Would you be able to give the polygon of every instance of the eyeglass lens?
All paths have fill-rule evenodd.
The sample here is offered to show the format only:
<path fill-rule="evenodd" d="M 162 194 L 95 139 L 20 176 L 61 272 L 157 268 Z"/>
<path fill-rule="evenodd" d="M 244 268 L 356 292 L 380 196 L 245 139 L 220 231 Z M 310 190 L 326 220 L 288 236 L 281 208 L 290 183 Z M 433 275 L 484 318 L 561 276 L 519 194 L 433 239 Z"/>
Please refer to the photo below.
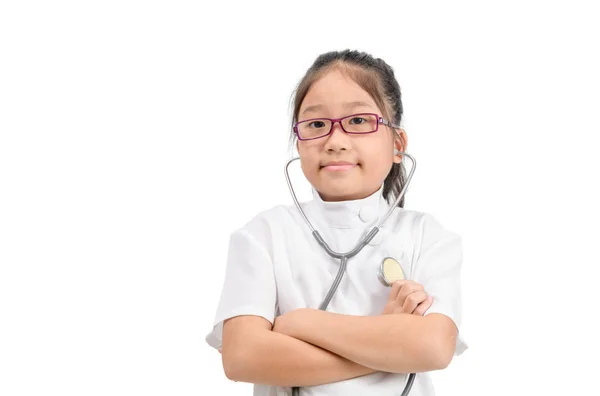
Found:
<path fill-rule="evenodd" d="M 345 132 L 352 133 L 370 133 L 377 130 L 378 118 L 376 115 L 370 114 L 357 114 L 346 117 L 340 121 Z M 306 139 L 316 138 L 327 135 L 331 131 L 332 125 L 332 121 L 328 119 L 312 119 L 298 123 L 298 132 L 301 138 Z"/>

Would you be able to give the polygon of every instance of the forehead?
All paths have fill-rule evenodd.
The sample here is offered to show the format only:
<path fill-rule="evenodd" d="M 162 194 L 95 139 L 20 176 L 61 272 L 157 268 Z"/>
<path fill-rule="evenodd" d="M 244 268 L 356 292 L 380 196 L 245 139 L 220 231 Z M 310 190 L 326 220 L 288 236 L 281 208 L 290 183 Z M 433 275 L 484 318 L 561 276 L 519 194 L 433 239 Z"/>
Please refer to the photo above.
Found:
<path fill-rule="evenodd" d="M 305 97 L 299 110 L 299 117 L 306 115 L 314 115 L 326 113 L 339 115 L 344 112 L 352 110 L 378 112 L 378 108 L 371 96 L 367 92 L 348 76 L 338 70 L 332 70 L 321 77 L 312 84 Z"/>

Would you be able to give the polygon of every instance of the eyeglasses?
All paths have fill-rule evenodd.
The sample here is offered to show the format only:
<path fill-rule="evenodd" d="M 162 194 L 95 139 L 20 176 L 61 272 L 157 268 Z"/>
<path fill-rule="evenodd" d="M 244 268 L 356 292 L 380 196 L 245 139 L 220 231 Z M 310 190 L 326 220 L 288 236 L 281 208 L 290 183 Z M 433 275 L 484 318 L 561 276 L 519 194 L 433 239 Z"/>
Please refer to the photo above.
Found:
<path fill-rule="evenodd" d="M 326 118 L 315 118 L 301 121 L 295 124 L 293 129 L 299 140 L 312 140 L 324 137 L 330 135 L 333 130 L 333 126 L 337 121 L 345 133 L 352 134 L 367 134 L 377 132 L 379 124 L 385 125 L 394 128 L 400 128 L 387 121 L 382 117 L 373 113 L 361 113 L 351 115 L 341 118 L 336 119 Z"/>

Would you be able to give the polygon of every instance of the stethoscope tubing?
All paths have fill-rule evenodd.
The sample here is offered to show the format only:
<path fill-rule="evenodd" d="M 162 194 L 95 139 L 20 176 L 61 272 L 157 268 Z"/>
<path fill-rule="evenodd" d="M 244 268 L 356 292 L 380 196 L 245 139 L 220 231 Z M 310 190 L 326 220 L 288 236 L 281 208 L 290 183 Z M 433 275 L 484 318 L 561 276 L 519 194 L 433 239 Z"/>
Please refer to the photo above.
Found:
<path fill-rule="evenodd" d="M 299 212 L 311 231 L 313 236 L 321 247 L 333 258 L 340 260 L 340 267 L 336 277 L 328 293 L 318 309 L 322 310 L 326 310 L 340 283 L 346 268 L 348 259 L 357 255 L 376 235 L 397 207 L 401 200 L 407 190 L 416 168 L 416 161 L 414 157 L 404 152 L 397 152 L 411 159 L 412 165 L 405 184 L 396 199 L 394 203 L 378 224 L 360 241 L 354 249 L 344 253 L 337 252 L 329 247 L 320 234 L 313 226 L 304 212 L 297 198 L 289 176 L 289 167 L 292 162 L 300 159 L 300 157 L 296 157 L 289 160 L 284 167 L 284 171 L 289 190 L 295 204 Z M 415 373 L 411 373 L 408 378 L 407 382 L 401 396 L 407 396 L 414 382 L 415 377 Z M 292 392 L 293 396 L 299 396 L 299 387 L 293 387 Z"/>

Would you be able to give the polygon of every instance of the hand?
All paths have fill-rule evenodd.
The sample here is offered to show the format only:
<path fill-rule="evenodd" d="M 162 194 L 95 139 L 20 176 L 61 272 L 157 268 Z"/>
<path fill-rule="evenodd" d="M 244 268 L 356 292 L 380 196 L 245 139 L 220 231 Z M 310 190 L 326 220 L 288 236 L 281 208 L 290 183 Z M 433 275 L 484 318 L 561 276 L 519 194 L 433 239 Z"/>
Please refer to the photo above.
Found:
<path fill-rule="evenodd" d="M 422 316 L 431 306 L 433 302 L 433 298 L 427 295 L 424 290 L 423 286 L 413 281 L 407 280 L 401 280 L 393 283 L 386 306 L 385 306 L 383 314 L 388 314 L 407 313 Z"/>

